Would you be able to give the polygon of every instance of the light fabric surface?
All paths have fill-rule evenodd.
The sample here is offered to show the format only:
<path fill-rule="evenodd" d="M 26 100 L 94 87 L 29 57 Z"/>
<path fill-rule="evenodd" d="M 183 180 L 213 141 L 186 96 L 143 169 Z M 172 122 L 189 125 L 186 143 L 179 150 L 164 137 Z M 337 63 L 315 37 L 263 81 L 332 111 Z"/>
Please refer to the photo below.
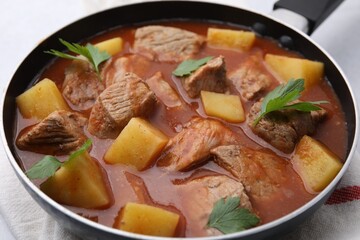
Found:
<path fill-rule="evenodd" d="M 2 92 L 16 69 L 21 62 L 37 43 L 60 28 L 86 15 L 112 6 L 134 2 L 130 0 L 117 1 L 103 0 L 64 0 L 60 1 L 38 0 L 29 1 L 25 0 L 1 0 L 0 5 L 0 51 L 3 55 L 0 59 L 0 85 Z M 67 239 L 72 240 L 78 238 L 62 228 L 37 205 L 27 193 L 18 180 L 7 159 L 1 145 L 0 154 L 0 239 L 12 239 L 27 240 L 38 239 L 42 240 L 51 239 Z M 360 160 L 357 153 L 339 187 L 338 196 L 343 203 L 322 206 L 314 215 L 292 233 L 282 239 L 306 240 L 311 239 L 335 240 L 340 239 L 347 239 L 351 240 L 360 239 L 360 201 L 351 199 L 359 199 L 359 192 L 355 193 L 360 185 Z M 358 78 L 360 74 L 360 68 L 358 59 L 360 59 L 360 13 L 360 0 L 346 0 L 318 29 L 311 37 L 333 56 L 348 77 L 358 100 L 360 100 L 360 84 Z M 253 9 L 257 11 L 267 13 L 271 11 L 274 0 L 244 0 L 238 1 L 222 0 L 221 3 Z M 352 197 L 344 200 L 341 190 L 345 188 L 349 190 Z"/>

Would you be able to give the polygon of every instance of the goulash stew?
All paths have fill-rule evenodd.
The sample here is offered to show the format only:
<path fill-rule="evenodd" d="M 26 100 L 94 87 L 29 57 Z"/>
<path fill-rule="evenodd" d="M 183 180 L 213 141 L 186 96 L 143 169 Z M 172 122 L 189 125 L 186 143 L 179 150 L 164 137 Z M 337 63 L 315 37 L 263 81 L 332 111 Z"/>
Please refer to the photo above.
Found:
<path fill-rule="evenodd" d="M 278 42 L 258 35 L 248 29 L 217 23 L 178 21 L 113 29 L 80 43 L 72 43 L 59 38 L 67 51 L 52 49 L 44 53 L 57 56 L 39 75 L 34 84 L 16 99 L 18 110 L 16 147 L 26 175 L 48 196 L 77 214 L 104 225 L 126 231 L 148 235 L 174 237 L 196 237 L 226 234 L 246 230 L 275 220 L 297 209 L 313 198 L 328 185 L 340 170 L 346 155 L 347 131 L 343 113 L 338 100 L 324 74 L 324 64 L 313 59 L 306 59 L 299 53 L 282 48 Z"/>

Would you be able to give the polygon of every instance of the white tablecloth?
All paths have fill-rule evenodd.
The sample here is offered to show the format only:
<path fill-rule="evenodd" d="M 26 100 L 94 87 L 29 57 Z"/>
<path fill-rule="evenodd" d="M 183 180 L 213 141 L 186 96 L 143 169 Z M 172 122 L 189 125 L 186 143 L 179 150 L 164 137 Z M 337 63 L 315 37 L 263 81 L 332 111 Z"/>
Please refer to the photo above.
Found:
<path fill-rule="evenodd" d="M 65 25 L 98 10 L 134 1 L 128 0 L 63 0 L 59 1 L 51 0 L 1 0 L 0 5 L 0 87 L 3 92 L 12 75 L 20 63 L 38 42 Z M 37 205 L 26 192 L 16 177 L 7 159 L 1 144 L 0 151 L 0 239 L 76 239 L 73 235 L 62 228 Z M 351 240 L 360 239 L 360 160 L 358 155 L 356 154 L 333 199 L 340 199 L 340 203 L 324 205 L 308 220 L 284 239 L 322 239 L 326 240 L 347 239 Z M 341 67 L 349 79 L 358 100 L 360 100 L 360 83 L 358 79 L 360 75 L 360 67 L 359 63 L 360 55 L 360 0 L 346 0 L 315 32 L 311 37 L 331 54 Z M 240 6 L 266 13 L 271 11 L 274 0 L 244 0 L 238 1 L 224 0 L 219 2 L 226 4 Z"/>

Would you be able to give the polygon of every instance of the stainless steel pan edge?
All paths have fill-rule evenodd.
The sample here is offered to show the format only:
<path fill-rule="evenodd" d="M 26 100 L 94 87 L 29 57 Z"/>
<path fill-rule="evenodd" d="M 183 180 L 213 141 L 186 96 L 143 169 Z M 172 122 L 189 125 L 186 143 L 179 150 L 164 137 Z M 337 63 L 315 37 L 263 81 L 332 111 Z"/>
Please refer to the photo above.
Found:
<path fill-rule="evenodd" d="M 17 176 L 30 194 L 43 208 L 66 228 L 70 230 L 80 237 L 88 239 L 121 239 L 125 238 L 134 239 L 144 239 L 145 236 L 137 234 L 130 233 L 118 230 L 98 224 L 77 215 L 54 201 L 38 189 L 26 176 L 23 172 L 14 156 L 13 140 L 14 131 L 13 121 L 15 105 L 14 99 L 18 94 L 26 89 L 30 83 L 30 80 L 21 86 L 17 86 L 18 82 L 13 82 L 19 78 L 19 70 L 14 75 L 13 79 L 9 82 L 5 90 L 2 100 L 0 116 L 1 126 L 1 136 L 7 156 Z M 322 52 L 324 58 L 333 65 L 330 72 L 339 72 L 336 74 L 342 76 L 342 83 L 331 82 L 336 90 L 337 85 L 341 86 L 342 90 L 338 96 L 345 95 L 347 104 L 343 107 L 345 112 L 353 112 L 346 118 L 350 118 L 350 131 L 348 156 L 343 168 L 330 185 L 311 201 L 295 211 L 279 219 L 269 223 L 252 229 L 237 233 L 216 237 L 208 237 L 200 239 L 262 239 L 288 232 L 302 222 L 325 202 L 337 185 L 349 166 L 355 151 L 358 139 L 358 114 L 357 105 L 353 93 L 345 76 L 341 70 L 330 56 L 308 36 L 286 24 L 266 15 L 242 9 L 238 9 L 239 13 L 248 13 L 255 16 L 254 24 L 258 19 L 267 20 L 279 24 L 287 28 L 286 34 L 290 33 L 300 36 Z M 200 2 L 178 1 L 159 2 L 153 1 L 152 2 L 127 5 L 114 9 L 107 10 L 84 18 L 74 23 L 67 26 L 50 36 L 50 38 L 56 39 L 77 23 L 85 20 L 89 18 L 94 19 L 105 16 L 110 12 L 122 8 L 129 7 L 133 9 L 138 9 L 151 6 L 147 4 L 154 4 L 153 7 L 166 6 L 168 8 L 175 3 L 185 4 L 189 6 L 192 4 L 210 7 L 215 9 L 224 11 L 230 7 L 226 6 Z M 50 49 L 47 39 L 31 52 L 19 67 L 21 69 L 27 68 L 27 62 L 31 60 L 33 55 L 38 54 L 44 50 Z M 34 80 L 38 72 L 52 59 L 46 55 L 38 64 L 40 67 L 34 70 L 29 79 Z M 79 41 L 92 35 L 79 36 L 73 41 Z M 159 239 L 159 237 L 146 237 L 148 239 Z M 108 29 L 104 25 L 103 30 Z M 94 29 L 94 33 L 100 32 Z M 55 46 L 53 48 L 60 48 Z M 304 53 L 305 56 L 309 55 Z"/>

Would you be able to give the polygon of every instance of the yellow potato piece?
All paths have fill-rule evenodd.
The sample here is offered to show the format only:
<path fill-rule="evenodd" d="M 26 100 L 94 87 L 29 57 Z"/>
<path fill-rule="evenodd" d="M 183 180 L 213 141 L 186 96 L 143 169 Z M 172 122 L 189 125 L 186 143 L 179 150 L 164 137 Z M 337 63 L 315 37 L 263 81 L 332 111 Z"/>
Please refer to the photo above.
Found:
<path fill-rule="evenodd" d="M 40 189 L 46 194 L 54 200 L 59 203 L 77 207 L 88 208 L 90 209 L 95 208 L 99 208 L 107 206 L 111 203 L 111 198 L 104 180 L 102 171 L 98 165 L 86 151 L 84 153 L 74 158 L 63 164 L 60 169 L 55 172 L 55 174 L 40 185 Z"/>
<path fill-rule="evenodd" d="M 207 41 L 210 46 L 219 47 L 231 48 L 241 50 L 249 50 L 252 46 L 256 38 L 256 36 L 253 32 L 237 30 L 222 29 L 212 28 L 208 28 L 207 37 Z"/>
<path fill-rule="evenodd" d="M 114 55 L 122 51 L 123 47 L 123 39 L 119 37 L 117 37 L 115 38 L 109 39 L 98 43 L 93 46 L 97 47 L 100 51 L 105 51 L 111 55 Z"/>
<path fill-rule="evenodd" d="M 16 98 L 16 102 L 21 114 L 25 118 L 36 118 L 40 120 L 44 119 L 46 117 L 51 113 L 57 110 L 70 110 L 68 106 L 62 96 L 59 90 L 54 82 L 47 78 L 45 78 L 29 89 L 20 95 Z"/>
<path fill-rule="evenodd" d="M 120 214 L 120 218 L 118 222 L 114 227 L 125 231 L 141 234 L 155 236 L 169 237 L 173 237 L 175 233 L 176 228 L 179 221 L 179 215 L 175 213 L 156 207 L 151 206 L 143 204 L 133 203 L 130 202 L 125 205 Z"/>
<path fill-rule="evenodd" d="M 245 121 L 245 116 L 242 104 L 239 96 L 235 95 L 229 95 L 218 93 L 205 91 L 201 91 L 201 99 L 203 103 L 204 109 L 207 115 L 220 118 L 226 121 L 230 122 L 239 123 Z"/>
<path fill-rule="evenodd" d="M 134 166 L 137 170 L 142 170 L 151 164 L 152 161 L 156 158 L 168 141 L 168 137 L 145 120 L 140 118 L 132 118 L 113 143 L 110 147 L 105 154 L 104 158 L 105 162 L 112 164 L 119 163 L 130 165 Z"/>
<path fill-rule="evenodd" d="M 338 157 L 333 153 L 324 145 L 316 140 L 310 137 L 305 135 L 300 141 L 297 146 L 294 154 L 292 158 L 292 163 L 295 169 L 298 173 L 302 179 L 306 188 L 314 192 L 319 192 L 323 190 L 335 177 L 341 169 L 343 165 Z"/>
<path fill-rule="evenodd" d="M 305 89 L 306 89 L 319 83 L 323 79 L 324 73 L 324 65 L 322 62 L 312 61 L 305 59 L 293 58 L 277 55 L 270 54 L 266 54 L 265 58 L 265 62 L 277 73 L 282 80 L 286 82 L 290 80 L 290 79 L 294 79 L 303 78 L 305 82 Z"/>

